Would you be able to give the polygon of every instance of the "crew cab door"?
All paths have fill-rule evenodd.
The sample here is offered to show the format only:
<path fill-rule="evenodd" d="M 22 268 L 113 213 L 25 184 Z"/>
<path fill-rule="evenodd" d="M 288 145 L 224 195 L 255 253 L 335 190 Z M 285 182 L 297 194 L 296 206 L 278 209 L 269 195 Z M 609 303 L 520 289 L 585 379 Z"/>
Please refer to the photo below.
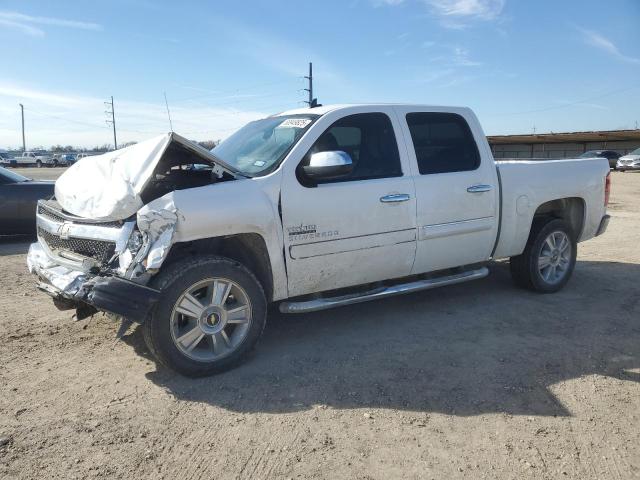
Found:
<path fill-rule="evenodd" d="M 391 107 L 383 107 L 374 112 L 355 107 L 347 111 L 329 112 L 320 118 L 291 153 L 285 166 L 281 191 L 281 203 L 289 295 L 294 296 L 373 282 L 408 275 L 414 262 L 416 243 L 416 197 L 406 154 L 401 142 L 400 127 Z M 311 154 L 323 151 L 344 151 L 352 158 L 354 169 L 347 176 L 337 179 L 313 182 L 306 178 L 302 167 L 308 164 Z"/>
<path fill-rule="evenodd" d="M 416 187 L 418 239 L 416 257 L 412 273 L 417 274 L 486 261 L 490 258 L 496 239 L 498 227 L 499 188 L 495 164 L 484 135 L 473 113 L 469 109 L 443 110 L 395 107 L 402 122 Z"/>

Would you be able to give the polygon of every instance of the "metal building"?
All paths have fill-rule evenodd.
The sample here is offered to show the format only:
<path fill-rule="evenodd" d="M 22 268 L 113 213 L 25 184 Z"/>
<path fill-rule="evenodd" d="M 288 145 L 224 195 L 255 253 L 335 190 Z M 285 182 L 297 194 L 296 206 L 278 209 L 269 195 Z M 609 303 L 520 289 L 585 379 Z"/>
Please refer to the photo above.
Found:
<path fill-rule="evenodd" d="M 488 140 L 495 158 L 499 159 L 512 158 L 534 158 L 555 159 L 576 157 L 589 150 L 613 150 L 623 154 L 640 147 L 640 129 L 633 130 L 620 130 L 538 134 L 487 136 Z"/>

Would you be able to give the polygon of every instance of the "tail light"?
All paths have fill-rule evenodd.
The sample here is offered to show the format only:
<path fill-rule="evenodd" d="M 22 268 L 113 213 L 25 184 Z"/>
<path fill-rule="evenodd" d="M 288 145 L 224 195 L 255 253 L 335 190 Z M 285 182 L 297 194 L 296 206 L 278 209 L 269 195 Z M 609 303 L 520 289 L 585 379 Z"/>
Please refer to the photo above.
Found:
<path fill-rule="evenodd" d="M 608 206 L 610 196 L 611 182 L 610 173 L 607 173 L 605 180 L 605 188 L 604 203 L 605 207 Z"/>

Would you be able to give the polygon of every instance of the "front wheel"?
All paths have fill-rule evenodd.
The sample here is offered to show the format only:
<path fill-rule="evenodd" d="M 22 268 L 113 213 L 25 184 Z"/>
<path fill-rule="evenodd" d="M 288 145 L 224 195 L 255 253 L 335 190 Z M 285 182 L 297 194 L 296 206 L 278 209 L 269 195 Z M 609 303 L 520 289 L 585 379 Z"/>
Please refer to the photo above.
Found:
<path fill-rule="evenodd" d="M 575 267 L 577 252 L 577 243 L 573 232 L 566 222 L 560 219 L 541 219 L 534 223 L 524 252 L 520 255 L 510 258 L 510 268 L 513 280 L 518 286 L 542 293 L 552 293 L 561 290 L 569 280 Z"/>
<path fill-rule="evenodd" d="M 148 347 L 162 364 L 184 375 L 192 377 L 209 375 L 227 370 L 243 361 L 259 340 L 266 322 L 266 298 L 262 287 L 252 272 L 238 262 L 223 257 L 207 256 L 175 263 L 159 273 L 154 282 L 154 286 L 162 291 L 162 295 L 152 314 L 143 325 L 144 338 Z"/>
<path fill-rule="evenodd" d="M 39 160 L 36 161 L 36 166 L 37 168 L 41 168 L 42 166 L 42 162 Z"/>

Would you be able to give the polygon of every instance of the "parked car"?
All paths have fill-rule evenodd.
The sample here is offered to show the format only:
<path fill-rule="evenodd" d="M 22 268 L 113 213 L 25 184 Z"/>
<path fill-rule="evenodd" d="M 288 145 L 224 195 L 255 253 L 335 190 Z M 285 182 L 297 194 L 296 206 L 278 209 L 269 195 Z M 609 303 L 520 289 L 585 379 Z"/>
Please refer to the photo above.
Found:
<path fill-rule="evenodd" d="M 610 168 L 616 169 L 617 160 L 621 156 L 618 152 L 611 150 L 591 150 L 582 154 L 579 158 L 605 158 L 609 161 Z"/>
<path fill-rule="evenodd" d="M 59 153 L 53 155 L 55 165 L 66 166 L 73 165 L 71 164 L 75 163 L 76 155 L 72 153 Z"/>
<path fill-rule="evenodd" d="M 73 153 L 67 153 L 62 156 L 67 165 L 73 165 L 77 160 L 77 154 Z"/>
<path fill-rule="evenodd" d="M 173 132 L 96 158 L 82 169 L 68 169 L 56 182 L 56 201 L 39 202 L 38 241 L 29 247 L 28 267 L 60 309 L 75 309 L 79 319 L 103 310 L 142 323 L 145 340 L 160 362 L 187 376 L 207 375 L 227 369 L 241 361 L 257 342 L 265 325 L 268 302 L 277 302 L 284 313 L 309 312 L 479 279 L 488 275 L 487 262 L 508 257 L 515 284 L 540 293 L 557 292 L 569 281 L 576 263 L 577 244 L 603 233 L 608 225 L 609 164 L 603 158 L 548 161 L 496 162 L 476 116 L 468 108 L 378 104 L 351 106 L 327 106 L 289 111 L 249 123 L 210 152 Z M 208 164 L 208 169 L 188 169 L 193 164 Z"/>
<path fill-rule="evenodd" d="M 4 154 L 0 154 L 0 166 L 3 167 L 15 166 L 16 164 L 15 160 L 11 159 L 6 155 Z"/>
<path fill-rule="evenodd" d="M 617 169 L 623 172 L 627 170 L 640 170 L 640 148 L 638 148 L 619 158 L 617 164 Z"/>
<path fill-rule="evenodd" d="M 78 161 L 84 158 L 94 156 L 96 156 L 92 153 L 80 153 L 76 155 L 76 157 L 75 161 Z"/>
<path fill-rule="evenodd" d="M 51 198 L 54 193 L 54 181 L 34 181 L 0 166 L 0 235 L 19 234 L 32 234 L 36 232 L 36 208 L 38 200 Z"/>
<path fill-rule="evenodd" d="M 15 157 L 16 165 L 19 166 L 35 166 L 39 168 L 45 166 L 55 166 L 56 162 L 52 156 L 42 152 L 35 152 L 30 151 L 24 152 L 22 156 Z"/>

